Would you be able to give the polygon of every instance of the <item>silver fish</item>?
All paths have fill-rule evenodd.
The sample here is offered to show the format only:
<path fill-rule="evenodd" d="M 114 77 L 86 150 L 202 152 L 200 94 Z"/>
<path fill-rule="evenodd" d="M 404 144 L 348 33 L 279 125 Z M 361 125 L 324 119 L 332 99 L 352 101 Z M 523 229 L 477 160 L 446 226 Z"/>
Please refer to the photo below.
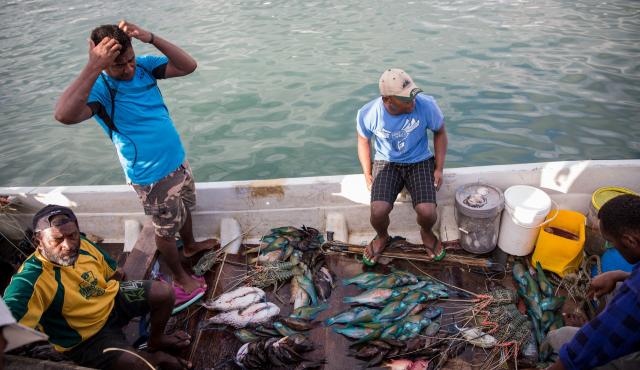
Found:
<path fill-rule="evenodd" d="M 241 328 L 251 324 L 255 325 L 264 323 L 268 321 L 273 317 L 279 314 L 280 310 L 277 305 L 270 302 L 263 302 L 254 304 L 242 310 L 235 310 L 221 313 L 208 319 L 206 323 L 215 324 L 224 324 L 233 326 L 236 328 Z"/>
<path fill-rule="evenodd" d="M 263 255 L 264 254 L 260 254 L 256 257 L 249 260 L 249 264 L 253 264 L 257 262 L 263 263 L 266 262 L 273 262 L 281 260 L 282 254 L 281 250 L 279 249 L 267 253 Z"/>
<path fill-rule="evenodd" d="M 265 292 L 259 288 L 251 287 L 242 287 L 220 295 L 217 299 L 208 301 L 202 304 L 204 307 L 210 310 L 214 310 L 227 311 L 245 308 L 255 303 L 263 301 L 265 298 Z"/>
<path fill-rule="evenodd" d="M 344 303 L 358 303 L 362 304 L 375 303 L 380 303 L 384 301 L 389 298 L 397 297 L 400 293 L 391 289 L 381 288 L 377 288 L 365 292 L 359 295 L 351 297 L 344 297 L 343 300 Z"/>

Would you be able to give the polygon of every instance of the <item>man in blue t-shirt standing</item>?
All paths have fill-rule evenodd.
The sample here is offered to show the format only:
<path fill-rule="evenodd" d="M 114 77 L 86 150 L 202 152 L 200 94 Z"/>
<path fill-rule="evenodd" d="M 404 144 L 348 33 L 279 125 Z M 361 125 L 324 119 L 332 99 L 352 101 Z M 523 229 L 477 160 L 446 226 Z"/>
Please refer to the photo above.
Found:
<path fill-rule="evenodd" d="M 374 265 L 389 240 L 388 228 L 390 221 L 389 216 L 398 195 L 405 186 L 409 192 L 416 212 L 422 240 L 427 252 L 432 259 L 437 260 L 444 258 L 444 248 L 431 230 L 437 219 L 436 208 L 436 192 L 442 184 L 447 144 L 447 138 L 443 115 L 433 97 L 421 94 L 422 90 L 417 88 L 410 76 L 401 69 L 387 69 L 380 78 L 379 87 L 381 96 L 369 102 L 358 111 L 357 118 L 358 155 L 365 177 L 367 186 L 371 191 L 371 212 L 370 221 L 378 235 L 365 250 L 363 261 L 369 265 Z M 429 149 L 427 128 L 434 133 L 435 157 Z M 370 140 L 374 138 L 375 153 L 373 165 L 371 161 Z"/>
<path fill-rule="evenodd" d="M 213 240 L 196 242 L 193 236 L 190 210 L 195 206 L 195 191 L 194 180 L 179 136 L 157 85 L 157 80 L 188 75 L 196 69 L 197 63 L 189 54 L 170 42 L 129 22 L 122 21 L 117 25 L 103 25 L 93 30 L 89 42 L 89 61 L 78 76 L 60 97 L 55 110 L 55 119 L 65 124 L 75 124 L 94 117 L 114 144 L 128 183 L 132 185 L 142 202 L 145 214 L 152 216 L 157 247 L 172 271 L 177 305 L 185 305 L 203 295 L 206 288 L 203 279 L 192 276 L 182 268 L 174 236 L 179 233 L 184 243 L 183 255 L 188 258 L 199 252 L 213 247 Z M 131 38 L 153 45 L 161 52 L 162 56 L 136 56 L 132 47 Z"/>

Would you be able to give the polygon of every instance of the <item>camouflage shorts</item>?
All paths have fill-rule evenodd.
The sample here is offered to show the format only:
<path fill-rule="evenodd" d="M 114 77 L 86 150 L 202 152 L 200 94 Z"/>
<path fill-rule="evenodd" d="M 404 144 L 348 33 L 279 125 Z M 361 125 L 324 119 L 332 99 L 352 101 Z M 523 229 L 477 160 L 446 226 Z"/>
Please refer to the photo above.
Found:
<path fill-rule="evenodd" d="M 149 185 L 145 185 L 131 184 L 141 200 L 146 215 L 151 215 L 155 230 L 157 236 L 169 238 L 175 236 L 179 231 L 185 222 L 187 213 L 187 208 L 191 210 L 195 207 L 196 198 L 195 193 L 195 184 L 191 169 L 186 159 L 185 162 L 174 171 L 157 182 Z"/>

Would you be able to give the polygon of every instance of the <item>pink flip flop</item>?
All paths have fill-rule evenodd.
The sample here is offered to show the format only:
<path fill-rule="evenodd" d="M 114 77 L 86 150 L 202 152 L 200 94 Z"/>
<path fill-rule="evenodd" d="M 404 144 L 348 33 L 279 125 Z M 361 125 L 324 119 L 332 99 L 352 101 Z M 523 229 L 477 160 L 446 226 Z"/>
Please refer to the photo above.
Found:
<path fill-rule="evenodd" d="M 175 284 L 172 284 L 175 296 L 174 308 L 171 314 L 175 314 L 183 310 L 204 296 L 206 288 L 201 287 L 194 289 L 191 293 L 187 293 L 183 288 Z"/>

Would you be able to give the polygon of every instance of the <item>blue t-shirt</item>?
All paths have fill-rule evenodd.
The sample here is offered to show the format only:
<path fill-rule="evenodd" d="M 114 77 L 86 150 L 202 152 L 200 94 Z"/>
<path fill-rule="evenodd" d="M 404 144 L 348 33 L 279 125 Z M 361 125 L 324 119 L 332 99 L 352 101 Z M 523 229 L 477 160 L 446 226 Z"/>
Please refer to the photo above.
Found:
<path fill-rule="evenodd" d="M 166 56 L 138 56 L 136 60 L 136 68 L 134 77 L 130 81 L 116 80 L 110 77 L 104 72 L 96 81 L 89 95 L 88 104 L 99 103 L 107 116 L 111 117 L 112 104 L 109 89 L 105 84 L 105 79 L 115 93 L 114 122 L 118 132 L 110 130 L 102 118 L 94 110 L 94 117 L 108 135 L 112 133 L 112 140 L 116 148 L 119 159 L 128 181 L 136 184 L 147 185 L 158 181 L 179 167 L 185 159 L 185 152 L 178 133 L 166 107 L 152 70 L 169 62 Z"/>
<path fill-rule="evenodd" d="M 414 110 L 410 114 L 392 115 L 386 111 L 381 96 L 368 103 L 359 110 L 357 116 L 357 130 L 359 135 L 368 139 L 375 135 L 375 152 L 374 159 L 400 163 L 416 163 L 428 159 L 433 156 L 429 148 L 427 130 L 439 131 L 443 125 L 444 117 L 433 97 L 418 93 Z"/>

